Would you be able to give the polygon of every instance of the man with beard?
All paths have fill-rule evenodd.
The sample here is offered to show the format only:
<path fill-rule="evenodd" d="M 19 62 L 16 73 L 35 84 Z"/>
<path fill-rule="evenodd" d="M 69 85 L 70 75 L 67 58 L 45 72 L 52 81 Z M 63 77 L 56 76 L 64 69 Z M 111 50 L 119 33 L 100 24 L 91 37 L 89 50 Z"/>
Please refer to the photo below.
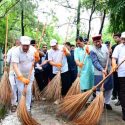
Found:
<path fill-rule="evenodd" d="M 21 96 L 24 89 L 25 89 L 26 93 L 26 103 L 27 109 L 30 113 L 31 109 L 30 108 L 31 104 L 32 90 L 32 86 L 34 79 L 34 69 L 31 71 L 31 70 L 34 65 L 34 61 L 39 61 L 39 52 L 32 46 L 30 44 L 31 39 L 27 36 L 21 36 L 20 40 L 21 44 L 19 47 L 15 48 L 13 52 L 12 53 L 12 60 L 14 71 L 16 75 L 17 82 L 18 94 L 18 101 L 20 101 Z M 29 77 L 28 79 L 30 71 L 31 73 L 30 78 Z M 25 87 L 27 87 L 27 91 L 26 89 Z"/>

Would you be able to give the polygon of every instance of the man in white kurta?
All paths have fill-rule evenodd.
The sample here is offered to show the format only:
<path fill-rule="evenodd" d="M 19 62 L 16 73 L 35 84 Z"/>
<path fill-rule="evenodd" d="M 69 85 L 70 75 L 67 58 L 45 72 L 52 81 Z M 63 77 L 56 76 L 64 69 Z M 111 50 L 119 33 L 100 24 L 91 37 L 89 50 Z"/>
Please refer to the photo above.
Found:
<path fill-rule="evenodd" d="M 34 80 L 34 68 L 32 71 L 30 78 L 28 78 L 29 74 L 34 62 L 34 59 L 37 60 L 39 55 L 38 54 L 36 50 L 33 46 L 30 46 L 30 38 L 26 36 L 23 36 L 20 38 L 21 46 L 18 47 L 13 51 L 12 56 L 12 61 L 14 70 L 16 74 L 17 81 L 18 95 L 18 100 L 20 100 L 21 95 L 25 87 L 26 86 L 27 86 L 26 97 L 26 102 L 27 110 L 30 111 L 31 102 L 32 94 L 32 84 Z"/>
<path fill-rule="evenodd" d="M 15 42 L 16 46 L 13 46 L 12 48 L 8 50 L 7 55 L 7 62 L 10 66 L 9 75 L 9 79 L 11 86 L 13 95 L 11 101 L 11 106 L 12 104 L 11 111 L 14 112 L 16 111 L 17 101 L 17 88 L 15 74 L 13 68 L 11 60 L 12 62 L 12 53 L 17 46 L 20 46 L 20 41 L 17 39 Z"/>

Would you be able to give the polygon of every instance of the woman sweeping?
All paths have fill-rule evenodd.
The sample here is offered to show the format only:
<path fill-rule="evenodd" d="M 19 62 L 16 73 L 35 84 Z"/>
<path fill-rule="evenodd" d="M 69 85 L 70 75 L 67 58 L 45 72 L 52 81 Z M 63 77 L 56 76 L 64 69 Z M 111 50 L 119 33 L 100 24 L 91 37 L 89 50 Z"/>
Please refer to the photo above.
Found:
<path fill-rule="evenodd" d="M 84 41 L 82 37 L 77 37 L 76 39 L 76 43 L 78 47 L 76 48 L 74 53 L 75 61 L 78 67 L 78 75 L 80 75 L 80 88 L 81 92 L 84 92 L 92 88 L 94 84 L 94 69 L 91 58 L 90 57 L 88 53 L 87 55 L 85 48 L 86 50 L 86 47 L 84 43 Z"/>

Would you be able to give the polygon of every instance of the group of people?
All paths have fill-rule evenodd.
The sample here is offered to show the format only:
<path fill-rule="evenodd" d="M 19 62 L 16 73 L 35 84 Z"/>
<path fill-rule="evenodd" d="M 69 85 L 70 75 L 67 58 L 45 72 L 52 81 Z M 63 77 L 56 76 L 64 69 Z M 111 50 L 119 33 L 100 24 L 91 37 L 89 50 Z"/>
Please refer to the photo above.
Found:
<path fill-rule="evenodd" d="M 23 90 L 27 85 L 26 99 L 26 103 L 27 109 L 30 113 L 31 108 L 32 90 L 32 85 L 35 78 L 36 80 L 40 91 L 42 91 L 58 72 L 60 69 L 61 73 L 62 90 L 61 92 L 62 96 L 65 96 L 74 81 L 78 77 L 80 77 L 80 89 L 82 93 L 88 90 L 92 89 L 93 86 L 97 85 L 100 81 L 106 77 L 108 73 L 112 70 L 114 71 L 113 75 L 107 78 L 104 85 L 105 108 L 109 110 L 113 110 L 110 104 L 111 99 L 118 99 L 117 105 L 121 104 L 123 116 L 123 120 L 125 120 L 125 83 L 124 85 L 125 79 L 125 62 L 116 70 L 117 66 L 125 59 L 125 31 L 121 34 L 114 34 L 113 38 L 117 43 L 111 47 L 110 43 L 103 44 L 102 37 L 101 35 L 97 35 L 92 37 L 93 45 L 90 44 L 88 39 L 84 39 L 80 36 L 76 38 L 76 47 L 70 44 L 70 42 L 66 42 L 62 45 L 59 45 L 57 39 L 52 39 L 50 42 L 50 49 L 48 50 L 48 44 L 42 44 L 42 48 L 36 48 L 36 40 L 32 40 L 27 36 L 23 36 L 18 40 L 16 40 L 16 45 L 9 50 L 7 54 L 7 61 L 10 65 L 9 78 L 13 93 L 12 104 L 12 111 L 15 111 L 17 106 L 17 101 L 19 101 Z M 93 99 L 99 92 L 101 87 L 98 87 L 95 92 Z"/>

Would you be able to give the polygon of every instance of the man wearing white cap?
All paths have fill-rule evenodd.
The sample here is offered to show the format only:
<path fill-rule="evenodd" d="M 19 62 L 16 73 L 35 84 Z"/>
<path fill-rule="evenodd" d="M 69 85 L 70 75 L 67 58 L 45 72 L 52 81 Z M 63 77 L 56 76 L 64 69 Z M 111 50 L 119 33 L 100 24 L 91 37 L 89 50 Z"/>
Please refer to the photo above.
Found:
<path fill-rule="evenodd" d="M 48 52 L 48 59 L 51 66 L 52 64 L 53 72 L 53 76 L 55 76 L 61 67 L 61 73 L 62 89 L 62 94 L 63 96 L 66 95 L 67 92 L 70 86 L 70 80 L 69 76 L 70 78 L 69 74 L 70 75 L 68 71 L 68 65 L 66 55 L 70 55 L 69 51 L 63 46 L 59 46 L 56 39 L 54 39 L 50 41 L 51 50 Z"/>
<path fill-rule="evenodd" d="M 122 109 L 122 113 L 123 115 L 122 117 L 125 122 L 125 62 L 118 68 L 117 73 L 118 71 L 119 86 L 119 97 Z M 112 64 L 113 70 L 115 70 L 118 62 L 119 65 L 125 58 L 125 33 L 124 31 L 121 35 L 121 44 L 117 45 L 115 49 L 114 50 L 113 54 L 112 55 Z"/>
<path fill-rule="evenodd" d="M 29 74 L 34 62 L 34 58 L 36 62 L 37 61 L 39 60 L 39 55 L 35 48 L 32 46 L 30 44 L 31 39 L 27 36 L 21 36 L 20 40 L 21 44 L 21 46 L 17 47 L 12 53 L 12 60 L 14 71 L 16 75 L 17 80 L 18 96 L 18 100 L 20 100 L 21 95 L 25 86 L 26 85 L 27 85 L 26 98 L 26 102 L 27 110 L 30 111 L 31 100 L 32 94 L 32 84 L 34 80 L 34 68 L 32 71 L 30 78 L 28 78 Z"/>

